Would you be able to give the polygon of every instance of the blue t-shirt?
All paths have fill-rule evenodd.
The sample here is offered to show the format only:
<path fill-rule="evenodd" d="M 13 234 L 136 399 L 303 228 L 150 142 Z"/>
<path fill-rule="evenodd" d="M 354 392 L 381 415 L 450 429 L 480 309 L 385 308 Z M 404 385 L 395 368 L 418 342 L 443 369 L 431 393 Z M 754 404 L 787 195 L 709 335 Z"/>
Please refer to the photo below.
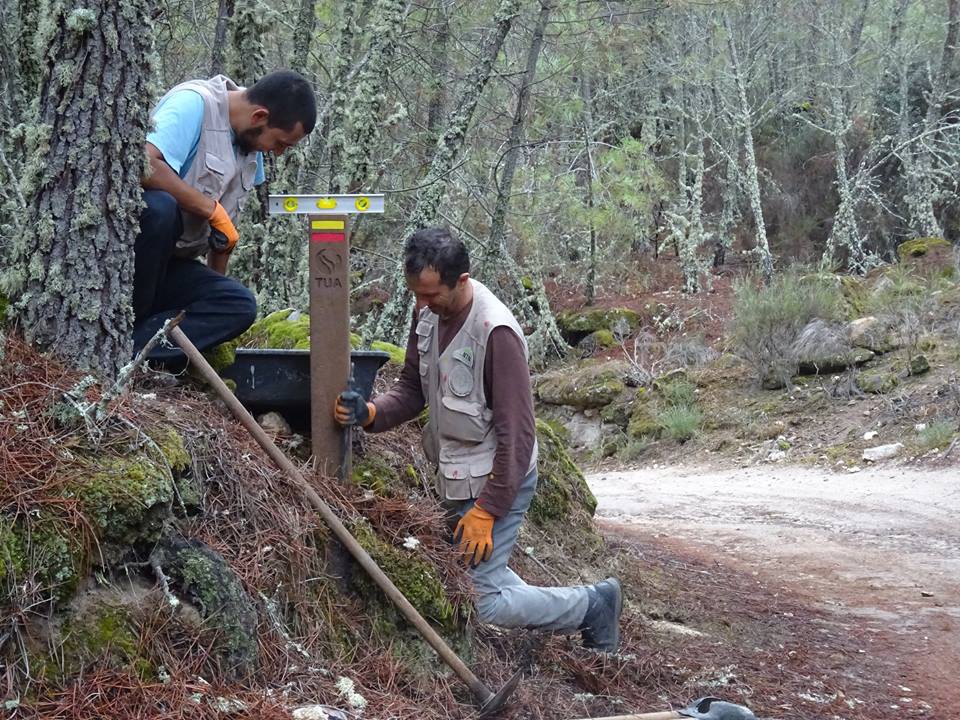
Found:
<path fill-rule="evenodd" d="M 203 123 L 204 107 L 202 96 L 192 90 L 181 90 L 171 95 L 159 105 L 154 115 L 154 128 L 147 136 L 147 141 L 156 146 L 170 166 L 181 178 L 185 178 L 195 158 Z M 258 185 L 264 182 L 265 178 L 262 152 L 258 152 L 256 173 L 254 183 Z"/>

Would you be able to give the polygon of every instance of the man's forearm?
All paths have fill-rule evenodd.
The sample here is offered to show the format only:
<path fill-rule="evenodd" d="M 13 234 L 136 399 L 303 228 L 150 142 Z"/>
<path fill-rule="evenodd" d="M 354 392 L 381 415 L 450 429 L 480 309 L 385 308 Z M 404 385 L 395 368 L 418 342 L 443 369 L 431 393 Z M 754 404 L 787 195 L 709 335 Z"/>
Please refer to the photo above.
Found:
<path fill-rule="evenodd" d="M 150 155 L 151 170 L 149 175 L 141 179 L 141 184 L 144 189 L 165 191 L 172 195 L 182 210 L 206 219 L 210 217 L 216 205 L 216 201 L 191 186 L 181 179 L 163 159 Z"/>
<path fill-rule="evenodd" d="M 230 252 L 218 252 L 210 251 L 207 255 L 207 266 L 213 270 L 221 274 L 226 275 L 227 267 L 230 255 Z"/>

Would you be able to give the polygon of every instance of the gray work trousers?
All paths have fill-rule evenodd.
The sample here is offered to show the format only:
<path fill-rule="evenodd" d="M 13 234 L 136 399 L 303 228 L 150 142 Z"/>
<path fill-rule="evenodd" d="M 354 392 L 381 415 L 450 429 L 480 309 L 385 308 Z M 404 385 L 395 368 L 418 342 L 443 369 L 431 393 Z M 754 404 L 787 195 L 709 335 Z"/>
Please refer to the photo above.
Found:
<path fill-rule="evenodd" d="M 494 546 L 491 558 L 470 571 L 477 596 L 476 607 L 481 621 L 504 628 L 534 628 L 554 630 L 576 630 L 582 622 L 588 608 L 588 594 L 585 586 L 567 587 L 540 587 L 528 585 L 507 565 L 517 539 L 518 531 L 535 492 L 538 478 L 536 468 L 522 480 L 516 499 L 508 513 L 495 521 L 492 534 Z M 456 515 L 461 517 L 473 506 L 473 499 L 456 507 Z"/>

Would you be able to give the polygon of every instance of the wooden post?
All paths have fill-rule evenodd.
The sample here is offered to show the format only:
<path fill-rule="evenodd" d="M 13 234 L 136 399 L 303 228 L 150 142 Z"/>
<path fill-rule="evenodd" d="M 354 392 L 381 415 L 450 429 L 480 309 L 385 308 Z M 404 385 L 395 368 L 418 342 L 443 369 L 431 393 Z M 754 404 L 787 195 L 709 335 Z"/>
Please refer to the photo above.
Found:
<path fill-rule="evenodd" d="M 350 360 L 349 269 L 349 217 L 345 215 L 310 215 L 308 224 L 310 320 L 311 426 L 312 448 L 317 467 L 327 476 L 335 476 L 341 461 L 341 438 L 343 431 L 334 421 L 333 410 L 337 395 L 347 387 Z"/>
<path fill-rule="evenodd" d="M 308 215 L 307 236 L 309 252 L 309 285 L 311 405 L 311 433 L 313 456 L 319 470 L 329 477 L 335 476 L 341 464 L 344 433 L 332 417 L 336 396 L 347 387 L 350 369 L 349 252 L 350 216 L 358 214 L 382 214 L 384 210 L 384 194 L 363 194 L 359 195 L 269 195 L 269 211 L 271 215 Z"/>

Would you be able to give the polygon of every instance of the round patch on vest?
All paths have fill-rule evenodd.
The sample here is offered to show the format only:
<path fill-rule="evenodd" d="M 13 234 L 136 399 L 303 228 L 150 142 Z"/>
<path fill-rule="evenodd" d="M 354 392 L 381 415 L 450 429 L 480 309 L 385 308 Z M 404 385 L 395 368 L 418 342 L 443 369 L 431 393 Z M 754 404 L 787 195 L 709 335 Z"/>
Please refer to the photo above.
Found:
<path fill-rule="evenodd" d="M 448 387 L 453 394 L 459 397 L 466 397 L 470 395 L 474 386 L 473 374 L 471 369 L 461 364 L 456 364 L 451 370 L 449 377 Z"/>

